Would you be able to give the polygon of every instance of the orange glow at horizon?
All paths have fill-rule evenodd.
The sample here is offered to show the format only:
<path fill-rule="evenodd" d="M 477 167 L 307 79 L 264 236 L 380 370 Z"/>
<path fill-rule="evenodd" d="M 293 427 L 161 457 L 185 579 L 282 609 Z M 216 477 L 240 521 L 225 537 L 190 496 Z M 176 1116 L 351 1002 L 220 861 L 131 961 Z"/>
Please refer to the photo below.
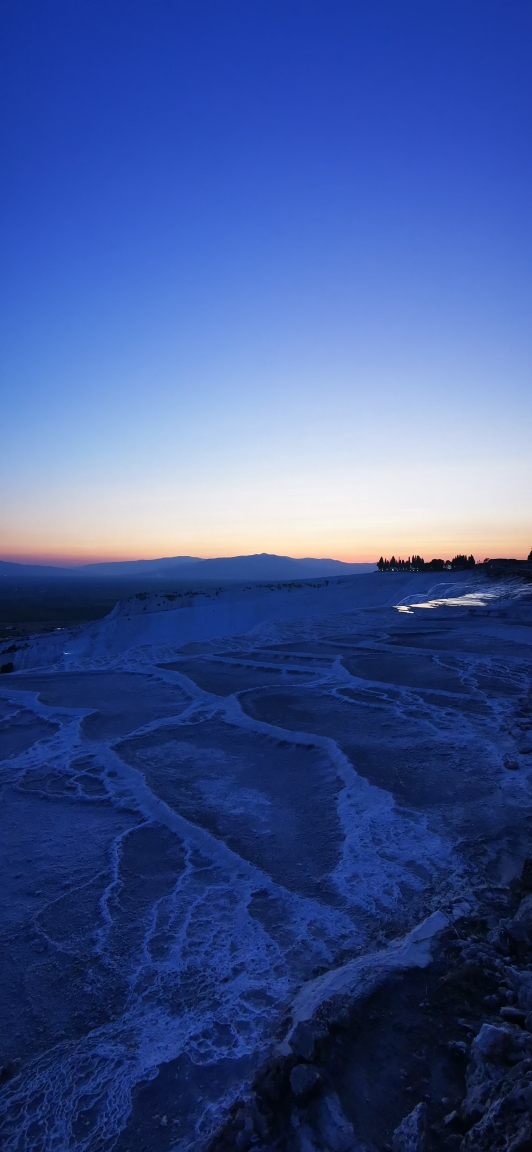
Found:
<path fill-rule="evenodd" d="M 319 461 L 310 451 L 307 457 L 294 460 L 287 454 L 268 477 L 263 468 L 222 476 L 168 475 L 168 483 L 158 476 L 118 479 L 112 476 L 89 477 L 86 484 L 56 485 L 53 490 L 28 484 L 0 507 L 0 556 L 10 561 L 64 566 L 181 556 L 206 558 L 264 553 L 300 557 L 332 558 L 351 563 L 375 563 L 381 555 L 406 558 L 413 554 L 450 559 L 458 553 L 473 554 L 478 561 L 488 556 L 527 557 L 532 546 L 532 522 L 526 492 L 530 490 L 530 461 L 524 459 L 483 469 L 467 464 L 446 468 L 445 464 L 373 468 L 355 463 L 332 464 L 330 458 Z"/>
<path fill-rule="evenodd" d="M 355 550 L 327 548 L 317 541 L 306 549 L 290 548 L 284 540 L 277 545 L 270 541 L 262 545 L 255 542 L 243 541 L 231 548 L 195 550 L 192 546 L 162 546 L 158 549 L 134 550 L 131 546 L 113 549 L 45 550 L 39 551 L 20 549 L 0 552 L 0 560 L 18 564 L 74 567 L 97 563 L 109 563 L 191 556 L 203 559 L 264 553 L 290 556 L 295 559 L 312 558 L 337 560 L 346 563 L 376 563 L 380 556 L 406 559 L 412 555 L 421 555 L 426 561 L 438 556 L 446 561 L 458 553 L 473 554 L 478 563 L 487 557 L 513 557 L 525 560 L 531 551 L 532 540 L 523 541 L 522 537 L 501 534 L 490 539 L 464 540 L 460 533 L 452 543 L 446 536 L 439 545 L 434 539 L 410 542 L 406 547 L 398 532 L 395 542 L 370 549 L 361 547 Z"/>

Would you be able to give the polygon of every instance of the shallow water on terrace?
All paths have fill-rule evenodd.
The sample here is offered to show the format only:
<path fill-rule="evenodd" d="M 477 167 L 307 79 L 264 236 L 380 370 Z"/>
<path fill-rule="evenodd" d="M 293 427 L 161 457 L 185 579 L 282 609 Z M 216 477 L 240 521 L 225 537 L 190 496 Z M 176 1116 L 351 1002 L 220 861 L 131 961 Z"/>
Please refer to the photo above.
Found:
<path fill-rule="evenodd" d="M 22 752 L 31 747 L 36 741 L 52 736 L 58 729 L 56 725 L 39 717 L 34 715 L 27 709 L 17 709 L 14 713 L 5 717 L 0 723 L 0 743 L 1 755 L 4 760 L 10 757 L 17 756 Z"/>
<path fill-rule="evenodd" d="M 528 760 L 521 757 L 522 773 L 504 773 L 503 760 L 512 752 L 511 719 L 530 681 L 519 649 L 525 644 L 526 621 L 503 623 L 496 639 L 485 628 L 491 622 L 421 613 L 399 616 L 390 608 L 263 625 L 248 635 L 183 652 L 159 645 L 63 670 L 16 675 L 0 685 L 0 768 L 6 889 L 0 1062 L 21 1059 L 20 1074 L 4 1085 L 0 1099 L 0 1124 L 6 1152 L 136 1152 L 188 1147 L 198 1134 L 205 1133 L 272 1044 L 286 1006 L 303 981 L 360 950 L 376 931 L 397 932 L 447 897 L 447 884 L 461 886 L 459 840 L 480 835 L 498 845 L 511 825 L 516 835 L 528 812 L 523 786 Z"/>
<path fill-rule="evenodd" d="M 133 738 L 117 747 L 118 754 L 140 770 L 153 792 L 193 823 L 202 827 L 229 846 L 236 855 L 258 867 L 287 889 L 306 896 L 317 896 L 338 859 L 342 834 L 338 816 L 336 798 L 342 785 L 329 758 L 316 748 L 287 742 L 226 724 L 215 717 L 196 725 L 183 724 L 175 728 L 159 728 L 156 732 Z"/>
<path fill-rule="evenodd" d="M 498 604 L 503 600 L 517 601 L 529 598 L 531 589 L 520 579 L 512 579 L 498 582 L 490 587 L 483 580 L 480 586 L 478 579 L 469 581 L 459 580 L 455 583 L 447 581 L 432 588 L 430 598 L 420 600 L 414 595 L 407 596 L 395 606 L 398 611 L 407 613 L 416 608 L 420 609 L 451 608 L 481 608 Z"/>
<path fill-rule="evenodd" d="M 287 669 L 272 667 L 264 664 L 252 666 L 234 661 L 221 661 L 210 658 L 202 660 L 184 660 L 162 664 L 162 668 L 177 671 L 188 677 L 204 691 L 225 697 L 232 694 L 267 685 L 290 677 L 290 681 L 305 681 L 312 677 L 314 671 L 306 672 L 292 668 Z"/>

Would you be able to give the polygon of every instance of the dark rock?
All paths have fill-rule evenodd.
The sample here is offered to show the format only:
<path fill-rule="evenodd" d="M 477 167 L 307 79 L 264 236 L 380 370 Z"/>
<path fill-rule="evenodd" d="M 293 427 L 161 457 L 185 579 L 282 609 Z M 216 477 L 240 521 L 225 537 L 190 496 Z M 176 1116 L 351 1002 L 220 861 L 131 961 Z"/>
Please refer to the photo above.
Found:
<path fill-rule="evenodd" d="M 300 1128 L 298 1134 L 298 1141 L 296 1146 L 299 1152 L 321 1152 L 321 1146 L 316 1135 L 310 1126 L 304 1123 Z"/>
<path fill-rule="evenodd" d="M 399 995 L 396 1021 L 395 1003 L 388 1014 L 372 1002 L 360 1020 L 341 996 L 322 1021 L 300 1022 L 289 1037 L 291 1052 L 266 1061 L 253 1081 L 254 1099 L 231 1109 L 223 1142 L 209 1148 L 209 1152 L 314 1152 L 386 1152 L 507 1152 L 532 1152 L 532 963 L 529 941 L 532 937 L 532 857 L 521 878 L 505 888 L 482 889 L 484 903 L 464 927 L 472 934 L 462 940 L 459 928 L 443 940 L 438 962 L 441 967 L 427 987 L 416 986 L 411 1005 Z M 408 1035 L 408 1056 L 424 1065 L 401 1073 L 403 1087 L 412 1102 L 421 1101 L 394 1131 L 393 1148 L 384 1144 L 396 1120 L 395 1103 L 378 1084 L 377 1103 L 371 1087 L 371 1076 L 379 1078 L 383 1037 L 378 1061 L 368 1039 L 369 1054 L 359 1032 L 371 1021 L 388 1021 Z M 361 1145 L 334 1089 L 338 1087 L 346 1096 L 367 1141 Z M 429 1099 L 426 1073 L 433 1064 L 441 1067 L 441 1087 Z M 355 1049 L 363 1078 L 360 1088 L 355 1063 L 349 1069 L 349 1081 L 344 1074 L 344 1059 L 351 1060 L 351 1046 Z M 397 1046 L 395 1076 L 405 1060 L 403 1043 Z M 456 1103 L 464 1069 L 466 1073 L 465 1098 L 461 1106 Z M 431 1008 L 419 1024 L 417 1006 Z M 343 1031 L 330 1030 L 331 1023 L 341 1019 Z M 433 1126 L 427 1127 L 427 1101 Z M 491 1019 L 478 1030 L 483 1014 Z M 462 1039 L 448 1041 L 462 1029 Z M 254 1123 L 244 1122 L 249 1112 Z M 493 1017 L 502 1009 L 498 1022 Z"/>
<path fill-rule="evenodd" d="M 514 760 L 504 760 L 504 767 L 508 770 L 518 770 L 519 766 L 518 762 Z"/>
<path fill-rule="evenodd" d="M 356 1142 L 353 1129 L 344 1113 L 338 1096 L 333 1092 L 328 1092 L 320 1098 L 316 1113 L 316 1120 L 319 1137 L 327 1152 L 356 1152 Z"/>
<path fill-rule="evenodd" d="M 317 1037 L 315 1032 L 311 1026 L 305 1022 L 299 1022 L 296 1026 L 290 1037 L 290 1045 L 295 1054 L 309 1061 L 313 1060 L 315 1052 L 315 1046 Z"/>
<path fill-rule="evenodd" d="M 286 1063 L 282 1058 L 274 1058 L 265 1062 L 258 1071 L 253 1082 L 253 1087 L 258 1097 L 263 1099 L 272 1104 L 277 1104 L 288 1088 L 288 1077 Z"/>
<path fill-rule="evenodd" d="M 14 665 L 12 661 L 4 663 L 0 667 L 0 674 L 6 674 L 14 672 Z"/>
<path fill-rule="evenodd" d="M 269 1125 L 267 1117 L 258 1109 L 256 1105 L 251 1105 L 251 1112 L 253 1120 L 254 1131 L 259 1135 L 262 1141 L 267 1141 L 269 1134 Z"/>
<path fill-rule="evenodd" d="M 459 1152 L 462 1145 L 462 1136 L 456 1133 L 453 1133 L 446 1138 L 443 1143 L 443 1148 L 448 1152 Z"/>
<path fill-rule="evenodd" d="M 482 1117 L 470 1130 L 464 1138 L 462 1144 L 462 1152 L 519 1152 L 532 1152 L 532 1084 L 528 1081 L 522 1081 L 516 1085 L 503 1083 Z"/>
<path fill-rule="evenodd" d="M 240 1129 L 244 1128 L 246 1117 L 246 1111 L 244 1107 L 239 1107 L 235 1114 L 234 1120 L 236 1127 Z"/>
<path fill-rule="evenodd" d="M 495 928 L 490 931 L 487 938 L 490 945 L 500 953 L 505 951 L 506 946 L 505 943 L 506 936 L 504 927 L 502 924 L 498 924 Z"/>
<path fill-rule="evenodd" d="M 512 920 L 506 922 L 505 928 L 510 939 L 516 943 L 532 946 L 532 893 L 527 895 L 522 899 L 516 914 Z"/>
<path fill-rule="evenodd" d="M 394 1132 L 392 1142 L 393 1152 L 426 1152 L 427 1144 L 427 1107 L 426 1103 L 420 1103 L 410 1114 L 406 1116 Z"/>
<path fill-rule="evenodd" d="M 532 971 L 526 969 L 522 970 L 514 968 L 509 971 L 508 975 L 508 979 L 512 986 L 513 990 L 516 995 L 518 1006 L 525 1013 L 532 1012 Z"/>
<path fill-rule="evenodd" d="M 235 1125 L 239 1130 L 236 1135 L 235 1140 L 235 1146 L 243 1152 L 247 1152 L 253 1143 L 257 1143 L 257 1138 L 255 1134 L 255 1127 L 252 1112 L 247 1108 L 240 1108 L 237 1112 L 235 1118 Z"/>
<path fill-rule="evenodd" d="M 530 1046 L 530 1039 L 519 1029 L 510 1024 L 502 1026 L 484 1024 L 475 1038 L 471 1047 L 472 1061 L 478 1065 L 485 1062 L 498 1063 L 502 1061 L 515 1062 L 513 1055 L 517 1054 L 517 1059 L 521 1059 L 531 1054 L 528 1050 Z"/>
<path fill-rule="evenodd" d="M 524 863 L 521 875 L 521 881 L 522 889 L 532 891 L 532 858 L 528 857 Z"/>
<path fill-rule="evenodd" d="M 492 1121 L 497 1114 L 497 1109 L 506 1096 L 513 1091 L 521 1081 L 532 1089 L 527 1077 L 532 1056 L 532 1036 L 509 1023 L 504 1027 L 484 1024 L 473 1042 L 471 1052 L 472 1058 L 466 1073 L 467 1093 L 462 1105 L 462 1116 L 465 1122 L 476 1127 L 482 1122 L 486 1114 L 490 1113 L 492 1119 L 482 1129 L 482 1142 L 478 1144 L 478 1149 L 499 1148 L 503 1149 L 507 1146 L 496 1142 L 490 1147 L 488 1135 Z M 477 1148 L 476 1143 L 464 1144 L 464 1150 Z"/>
<path fill-rule="evenodd" d="M 500 1014 L 503 1019 L 521 1025 L 525 1024 L 526 1015 L 524 1011 L 511 1005 L 500 1008 Z"/>
<path fill-rule="evenodd" d="M 462 1116 L 467 1123 L 475 1122 L 482 1117 L 491 1097 L 505 1074 L 505 1063 L 512 1044 L 512 1035 L 510 1026 L 506 1027 L 484 1024 L 471 1045 L 471 1061 L 468 1067 L 466 1076 L 467 1092 L 462 1105 Z"/>
<path fill-rule="evenodd" d="M 318 1071 L 312 1064 L 298 1064 L 292 1070 L 290 1076 L 290 1084 L 293 1094 L 299 1098 L 306 1097 L 313 1093 L 322 1082 Z"/>

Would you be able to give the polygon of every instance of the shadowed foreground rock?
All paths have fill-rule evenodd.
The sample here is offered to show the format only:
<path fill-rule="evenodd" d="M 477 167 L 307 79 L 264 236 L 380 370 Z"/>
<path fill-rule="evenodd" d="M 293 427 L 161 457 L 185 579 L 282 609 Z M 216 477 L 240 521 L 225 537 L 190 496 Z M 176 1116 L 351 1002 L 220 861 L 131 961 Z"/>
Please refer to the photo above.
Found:
<path fill-rule="evenodd" d="M 425 1103 L 420 1103 L 401 1123 L 394 1132 L 392 1146 L 394 1152 L 425 1152 L 427 1145 L 427 1107 Z"/>
<path fill-rule="evenodd" d="M 298 1064 L 293 1069 L 290 1075 L 290 1085 L 295 1097 L 304 1098 L 310 1095 L 317 1089 L 321 1082 L 321 1078 L 317 1069 L 313 1066 L 309 1064 Z"/>
<path fill-rule="evenodd" d="M 462 1116 L 466 1123 L 474 1122 L 461 1144 L 462 1152 L 528 1152 L 532 1147 L 532 1035 L 516 1026 L 508 1025 L 500 1028 L 484 1024 L 472 1045 L 472 1058 L 467 1071 L 467 1093 L 462 1108 Z"/>
<path fill-rule="evenodd" d="M 532 950 L 530 933 L 532 865 L 527 859 L 520 882 L 514 882 L 499 899 L 497 917 L 485 905 L 474 918 L 443 930 L 431 968 L 392 973 L 388 958 L 404 955 L 404 943 L 397 942 L 378 955 L 379 989 L 367 976 L 368 957 L 333 974 L 332 985 L 345 991 L 316 1005 L 313 987 L 302 1002 L 313 1005 L 312 1017 L 293 1026 L 285 1051 L 266 1063 L 256 1077 L 250 1097 L 234 1106 L 223 1129 L 207 1145 L 210 1152 L 257 1148 L 257 1152 L 446 1152 L 532 1152 Z M 412 1107 L 397 1118 L 399 1103 L 392 1084 L 397 1075 L 404 1084 L 404 1097 L 413 1096 Z M 327 992 L 327 981 L 316 987 Z"/>

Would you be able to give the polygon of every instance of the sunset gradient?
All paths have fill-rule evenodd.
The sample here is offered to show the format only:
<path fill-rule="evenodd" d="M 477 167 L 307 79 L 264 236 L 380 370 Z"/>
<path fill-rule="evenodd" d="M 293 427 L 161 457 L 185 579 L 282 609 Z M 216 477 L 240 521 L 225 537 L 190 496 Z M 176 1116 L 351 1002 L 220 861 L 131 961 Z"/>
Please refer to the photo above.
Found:
<path fill-rule="evenodd" d="M 471 0 L 255 3 L 112 0 L 73 3 L 25 1 L 3 5 L 0 56 L 2 192 L 0 555 L 5 559 L 62 563 L 190 554 L 202 557 L 260 552 L 366 561 L 385 554 L 526 556 L 532 547 L 532 363 L 531 96 L 532 8 L 524 3 Z"/>

